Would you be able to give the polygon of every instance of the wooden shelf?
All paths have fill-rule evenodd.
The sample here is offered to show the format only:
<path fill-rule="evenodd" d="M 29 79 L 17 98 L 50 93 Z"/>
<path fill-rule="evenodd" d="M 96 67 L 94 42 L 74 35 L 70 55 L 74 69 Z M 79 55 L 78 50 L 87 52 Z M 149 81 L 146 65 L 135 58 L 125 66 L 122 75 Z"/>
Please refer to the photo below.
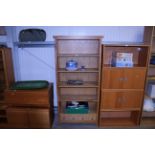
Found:
<path fill-rule="evenodd" d="M 119 109 L 103 109 L 105 110 L 102 109 L 99 111 L 104 112 L 110 112 L 108 111 L 115 112 L 120 112 L 133 111 L 140 111 L 142 109 L 138 108 L 132 108 L 124 109 L 126 108 L 122 109 L 123 108 Z"/>
<path fill-rule="evenodd" d="M 133 67 L 119 67 L 111 66 L 111 64 L 104 64 L 104 66 L 102 67 L 107 68 L 120 68 L 124 69 L 122 68 L 129 69 L 140 68 L 144 68 L 145 70 L 146 66 L 133 65 Z"/>
<path fill-rule="evenodd" d="M 155 111 L 149 112 L 143 111 L 142 113 L 142 117 L 154 117 L 155 119 Z"/>
<path fill-rule="evenodd" d="M 150 46 L 150 44 L 142 42 L 136 42 L 138 43 L 134 42 L 104 42 L 103 45 L 106 46 L 111 47 L 109 46 L 114 46 L 118 47 L 116 46 L 120 47 L 118 46 L 123 47 L 135 47 L 139 46 L 146 47 Z"/>
<path fill-rule="evenodd" d="M 76 54 L 59 54 L 58 57 L 98 57 L 100 55 L 96 54 L 91 54 L 87 53 L 83 54 L 84 53 L 80 53 Z"/>
<path fill-rule="evenodd" d="M 65 69 L 60 69 L 56 72 L 61 73 L 98 73 L 100 71 L 96 69 L 91 69 L 79 70 L 73 71 L 69 71 Z"/>
<path fill-rule="evenodd" d="M 155 128 L 155 117 L 142 117 L 141 123 L 140 126 L 146 128 L 144 127 L 149 128 L 147 127 L 151 128 L 149 127 Z"/>
<path fill-rule="evenodd" d="M 58 87 L 63 88 L 71 88 L 69 87 L 73 88 L 77 88 L 81 87 L 86 88 L 98 88 L 99 87 L 97 83 L 95 82 L 84 82 L 84 84 L 80 85 L 71 85 L 66 83 L 68 82 L 60 82 L 58 85 Z"/>
<path fill-rule="evenodd" d="M 85 101 L 98 102 L 97 96 L 93 95 L 95 96 L 91 95 L 61 95 L 60 97 L 60 101 Z"/>
<path fill-rule="evenodd" d="M 155 65 L 150 64 L 149 67 L 150 68 L 155 68 Z"/>
<path fill-rule="evenodd" d="M 100 120 L 100 124 L 101 128 L 103 126 L 111 126 L 115 127 L 113 126 L 117 127 L 120 126 L 118 127 L 123 126 L 121 127 L 128 126 L 126 127 L 130 126 L 134 126 L 137 124 L 130 118 L 103 118 L 101 119 Z"/>
<path fill-rule="evenodd" d="M 65 114 L 61 113 L 60 116 L 60 122 L 63 123 L 96 123 L 97 119 L 97 114 L 96 113 L 84 114 Z"/>

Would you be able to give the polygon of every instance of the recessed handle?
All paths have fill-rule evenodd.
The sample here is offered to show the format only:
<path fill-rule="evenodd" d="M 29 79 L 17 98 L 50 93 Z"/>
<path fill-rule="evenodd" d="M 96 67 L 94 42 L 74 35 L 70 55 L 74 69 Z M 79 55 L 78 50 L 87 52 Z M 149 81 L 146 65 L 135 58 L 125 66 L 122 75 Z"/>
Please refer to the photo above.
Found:
<path fill-rule="evenodd" d="M 117 100 L 118 103 L 122 104 L 126 103 L 126 99 L 123 95 L 122 97 L 118 97 Z"/>
<path fill-rule="evenodd" d="M 117 79 L 120 81 L 123 81 L 123 78 L 121 77 Z"/>

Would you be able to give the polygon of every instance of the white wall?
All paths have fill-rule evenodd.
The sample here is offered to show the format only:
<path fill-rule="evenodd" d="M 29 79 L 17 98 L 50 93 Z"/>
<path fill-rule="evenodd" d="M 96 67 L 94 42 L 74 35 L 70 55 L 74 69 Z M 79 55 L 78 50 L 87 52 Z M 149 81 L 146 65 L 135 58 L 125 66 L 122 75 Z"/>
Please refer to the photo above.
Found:
<path fill-rule="evenodd" d="M 51 48 L 19 48 L 21 49 L 14 48 L 14 55 L 15 53 L 14 60 L 14 67 L 16 71 L 16 80 L 27 80 L 44 79 L 54 83 L 54 105 L 57 106 L 56 87 L 56 82 L 55 84 L 56 79 L 55 74 L 55 52 L 53 47 L 49 47 Z M 85 26 L 77 27 L 79 26 L 70 27 L 72 26 L 52 26 L 50 27 L 44 26 L 36 28 L 43 28 L 45 31 L 46 29 L 47 37 L 46 41 L 53 41 L 53 35 L 103 35 L 104 37 L 103 41 L 113 41 L 120 42 L 118 41 L 131 42 L 141 42 L 143 38 L 143 35 L 144 27 L 134 26 L 135 27 L 129 26 L 122 27 L 116 26 L 101 26 L 97 27 Z M 29 27 L 23 27 L 19 26 L 17 27 L 12 27 L 12 31 L 13 39 L 14 41 L 18 41 L 18 37 L 20 30 L 24 29 L 25 28 L 31 28 Z"/>

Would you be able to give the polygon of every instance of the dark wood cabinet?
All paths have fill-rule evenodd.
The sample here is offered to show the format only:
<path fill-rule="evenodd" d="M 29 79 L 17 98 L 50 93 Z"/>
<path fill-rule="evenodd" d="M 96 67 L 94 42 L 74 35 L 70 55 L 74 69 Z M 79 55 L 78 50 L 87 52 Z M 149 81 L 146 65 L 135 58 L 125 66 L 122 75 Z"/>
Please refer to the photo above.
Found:
<path fill-rule="evenodd" d="M 49 109 L 37 108 L 11 108 L 11 107 L 7 109 L 8 123 L 8 127 L 11 128 L 50 128 L 51 126 L 50 111 Z"/>
<path fill-rule="evenodd" d="M 5 128 L 7 124 L 7 119 L 6 110 L 7 106 L 5 104 L 5 99 L 4 94 L 5 90 L 9 88 L 10 86 L 14 81 L 14 76 L 13 67 L 12 56 L 11 49 L 9 48 L 0 48 L 0 128 L 3 127 Z"/>
<path fill-rule="evenodd" d="M 53 86 L 51 83 L 48 88 L 41 89 L 37 90 L 5 90 L 5 101 L 7 106 L 8 106 L 7 110 L 8 126 L 10 128 L 50 128 L 52 127 L 53 115 Z"/>

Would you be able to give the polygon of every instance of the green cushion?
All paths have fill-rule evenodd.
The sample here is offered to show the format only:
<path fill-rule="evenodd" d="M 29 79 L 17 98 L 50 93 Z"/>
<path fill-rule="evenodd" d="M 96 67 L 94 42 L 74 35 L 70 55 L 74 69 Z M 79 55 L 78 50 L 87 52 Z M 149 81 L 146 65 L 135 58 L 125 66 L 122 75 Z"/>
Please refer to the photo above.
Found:
<path fill-rule="evenodd" d="M 27 90 L 38 89 L 47 88 L 49 84 L 48 81 L 42 80 L 36 80 L 34 81 L 18 81 L 13 84 L 10 89 L 15 90 Z"/>

